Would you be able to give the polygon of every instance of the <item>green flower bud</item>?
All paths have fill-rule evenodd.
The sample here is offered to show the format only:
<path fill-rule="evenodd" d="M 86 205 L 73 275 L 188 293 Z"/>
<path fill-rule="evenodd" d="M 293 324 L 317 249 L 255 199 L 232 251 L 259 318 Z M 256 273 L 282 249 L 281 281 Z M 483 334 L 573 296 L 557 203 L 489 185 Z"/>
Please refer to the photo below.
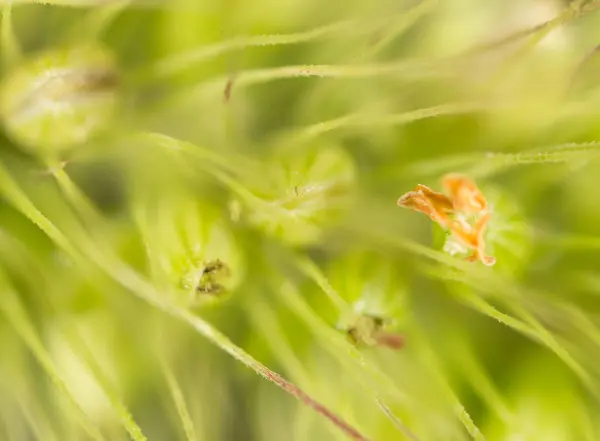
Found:
<path fill-rule="evenodd" d="M 102 46 L 88 45 L 49 50 L 23 63 L 7 75 L 0 86 L 0 117 L 8 135 L 25 148 L 38 153 L 53 154 L 85 141 L 107 125 L 116 108 L 117 96 L 118 72 L 113 58 Z"/>
<path fill-rule="evenodd" d="M 355 171 L 352 159 L 343 149 L 332 145 L 314 145 L 307 148 L 286 149 L 278 152 L 271 158 L 261 176 L 252 176 L 247 184 L 253 193 L 260 198 L 261 203 L 248 202 L 246 220 L 270 236 L 275 237 L 291 245 L 298 246 L 307 246 L 318 242 L 324 229 L 332 226 L 340 220 L 351 201 L 355 179 Z"/>
<path fill-rule="evenodd" d="M 173 294 L 174 300 L 189 307 L 197 307 L 220 302 L 229 296 L 240 284 L 243 274 L 241 254 L 230 232 L 217 211 L 211 207 L 199 203 L 189 195 L 175 193 L 166 197 L 160 197 L 144 208 L 143 233 L 155 282 L 164 289 Z"/>
<path fill-rule="evenodd" d="M 351 340 L 357 345 L 376 346 L 385 346 L 397 349 L 403 345 L 403 338 L 394 331 L 399 329 L 406 315 L 406 288 L 399 278 L 398 273 L 393 261 L 377 254 L 365 252 L 352 252 L 332 264 L 328 273 L 328 279 L 344 301 L 351 306 L 350 311 L 338 311 L 338 327 L 346 331 Z"/>

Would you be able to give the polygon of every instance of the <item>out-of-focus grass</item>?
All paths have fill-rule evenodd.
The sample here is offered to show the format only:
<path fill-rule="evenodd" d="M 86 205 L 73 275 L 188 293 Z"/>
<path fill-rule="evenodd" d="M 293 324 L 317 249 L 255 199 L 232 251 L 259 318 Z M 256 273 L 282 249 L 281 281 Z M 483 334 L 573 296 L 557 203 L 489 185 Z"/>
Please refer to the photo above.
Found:
<path fill-rule="evenodd" d="M 0 440 L 342 440 L 595 440 L 600 438 L 599 224 L 600 110 L 599 87 L 600 2 L 593 0 L 330 1 L 268 0 L 87 1 L 1 2 L 0 59 L 2 65 L 0 203 Z M 421 183 L 438 189 L 441 175 L 461 171 L 476 180 L 494 207 L 486 239 L 495 267 L 467 262 L 442 250 L 442 233 L 423 215 L 396 207 L 397 197 Z M 15 73 L 39 53 L 47 58 L 30 77 Z M 397 350 L 377 344 L 380 333 L 405 345 Z M 62 56 L 71 45 L 84 48 L 79 59 Z M 114 57 L 117 71 L 100 56 L 98 50 Z"/>

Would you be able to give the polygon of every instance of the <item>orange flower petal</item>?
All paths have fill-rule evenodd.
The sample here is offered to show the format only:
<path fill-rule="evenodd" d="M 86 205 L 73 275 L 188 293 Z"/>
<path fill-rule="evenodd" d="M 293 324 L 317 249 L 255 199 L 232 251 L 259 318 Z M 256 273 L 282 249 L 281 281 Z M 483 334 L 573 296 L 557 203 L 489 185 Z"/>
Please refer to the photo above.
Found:
<path fill-rule="evenodd" d="M 475 183 L 465 176 L 457 174 L 447 174 L 442 180 L 442 184 L 446 191 L 450 196 L 455 210 L 467 214 L 480 213 L 486 211 L 488 207 L 487 202 L 485 198 Z"/>
<path fill-rule="evenodd" d="M 463 245 L 474 250 L 472 255 L 467 258 L 470 262 L 479 260 L 487 266 L 495 265 L 496 259 L 485 254 L 484 231 L 491 217 L 486 199 L 475 183 L 465 176 L 452 173 L 443 177 L 442 182 L 443 187 L 450 196 L 435 191 L 425 185 L 419 184 L 411 191 L 400 197 L 397 202 L 399 206 L 411 209 L 425 214 L 444 228 L 448 228 Z M 473 226 L 460 215 L 474 215 L 480 216 Z"/>

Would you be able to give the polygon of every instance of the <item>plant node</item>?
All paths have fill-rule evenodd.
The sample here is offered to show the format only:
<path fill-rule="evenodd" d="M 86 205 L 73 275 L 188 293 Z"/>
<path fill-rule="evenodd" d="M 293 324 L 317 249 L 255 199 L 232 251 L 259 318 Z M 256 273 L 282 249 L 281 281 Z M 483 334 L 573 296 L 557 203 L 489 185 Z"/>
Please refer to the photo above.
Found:
<path fill-rule="evenodd" d="M 404 339 L 401 335 L 385 331 L 385 327 L 387 322 L 384 318 L 372 315 L 362 314 L 356 320 L 353 325 L 349 327 L 346 331 L 349 338 L 352 343 L 357 346 L 365 345 L 368 346 L 383 346 L 392 349 L 401 349 L 404 345 Z"/>
<path fill-rule="evenodd" d="M 218 297 L 226 292 L 226 288 L 224 285 L 225 281 L 231 276 L 230 268 L 225 263 L 218 259 L 205 263 L 201 272 L 201 276 L 195 289 L 196 293 L 203 295 L 217 296 Z"/>

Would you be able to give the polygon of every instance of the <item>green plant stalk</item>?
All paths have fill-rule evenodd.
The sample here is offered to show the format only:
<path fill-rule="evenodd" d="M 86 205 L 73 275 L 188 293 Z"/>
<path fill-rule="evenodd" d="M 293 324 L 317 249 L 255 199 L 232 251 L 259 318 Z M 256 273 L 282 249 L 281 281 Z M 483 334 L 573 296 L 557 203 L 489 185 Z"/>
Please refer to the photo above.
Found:
<path fill-rule="evenodd" d="M 485 441 L 485 438 L 480 430 L 474 422 L 469 414 L 458 398 L 456 394 L 441 373 L 440 364 L 436 355 L 432 349 L 432 345 L 427 344 L 419 345 L 420 353 L 434 378 L 438 381 L 444 394 L 451 404 L 454 412 L 461 423 L 467 431 L 474 441 Z"/>
<path fill-rule="evenodd" d="M 82 355 L 82 359 L 91 372 L 109 401 L 112 407 L 116 413 L 122 425 L 133 441 L 147 441 L 147 437 L 143 433 L 142 429 L 138 426 L 129 410 L 119 397 L 117 393 L 90 350 L 77 329 L 63 329 L 63 333 L 66 335 L 71 346 L 76 350 L 78 354 Z"/>
<path fill-rule="evenodd" d="M 292 285 L 285 281 L 278 292 L 281 301 L 303 321 L 311 331 L 335 357 L 348 368 L 352 367 L 356 374 L 356 379 L 376 398 L 381 397 L 381 391 L 386 391 L 387 394 L 393 393 L 395 398 L 407 403 L 409 398 L 401 391 L 400 391 L 387 375 L 375 366 L 368 362 L 358 350 L 352 346 L 337 332 L 330 327 L 308 304 Z M 365 376 L 373 381 L 368 382 L 358 372 L 369 374 Z M 377 384 L 377 388 L 373 387 L 372 383 Z M 350 366 L 347 361 L 353 362 Z"/>
<path fill-rule="evenodd" d="M 596 389 L 596 385 L 588 372 L 572 357 L 568 351 L 564 349 L 552 334 L 528 311 L 521 306 L 511 301 L 509 305 L 516 313 L 522 317 L 524 321 L 530 325 L 536 332 L 538 336 L 546 346 L 552 350 L 581 380 L 590 390 L 595 391 Z M 599 395 L 596 391 L 594 394 Z"/>
<path fill-rule="evenodd" d="M 105 374 L 91 351 L 76 326 L 67 326 L 61 324 L 61 332 L 66 338 L 70 346 L 80 355 L 82 360 L 90 370 L 98 384 L 109 401 L 113 409 L 117 415 L 122 425 L 128 433 L 133 441 L 143 441 L 147 440 L 141 429 L 136 423 L 127 407 L 120 399 L 109 379 Z M 14 260 L 18 262 L 21 272 L 30 276 L 32 269 L 37 272 L 36 278 L 44 277 L 36 266 L 36 261 L 33 259 L 24 260 L 24 256 L 28 256 L 22 248 L 22 244 L 3 232 L 0 232 L 0 241 L 6 248 L 10 249 Z M 59 309 L 53 296 L 51 295 L 44 297 L 43 301 L 49 304 L 51 309 L 58 313 Z"/>
<path fill-rule="evenodd" d="M 518 299 L 519 289 L 511 286 L 509 282 L 505 281 L 501 282 L 500 278 L 497 279 L 498 286 L 503 286 L 506 293 L 506 297 L 500 297 L 500 301 L 508 308 L 513 310 L 517 316 L 522 317 L 522 321 L 499 311 L 484 299 L 474 294 L 461 296 L 462 299 L 479 311 L 520 332 L 550 349 L 551 351 L 569 367 L 590 390 L 596 391 L 596 386 L 588 371 L 577 361 L 573 357 L 540 322 L 532 314 L 519 304 Z M 470 282 L 466 279 L 462 279 L 457 276 L 456 281 L 467 284 L 473 288 L 493 293 L 485 283 Z M 593 394 L 598 396 L 597 392 Z"/>
<path fill-rule="evenodd" d="M 75 209 L 79 212 L 86 222 L 96 225 L 100 225 L 102 222 L 102 217 L 98 210 L 85 194 L 75 185 L 66 172 L 63 165 L 53 160 L 49 160 L 47 163 L 50 170 L 62 191 L 67 195 L 67 199 Z"/>
<path fill-rule="evenodd" d="M 439 175 L 459 168 L 470 167 L 466 173 L 477 178 L 488 177 L 512 167 L 523 165 L 533 165 L 569 163 L 593 159 L 600 155 L 600 140 L 580 143 L 569 143 L 553 146 L 541 147 L 526 151 L 515 153 L 491 152 L 477 152 L 469 154 L 452 155 L 430 159 L 408 165 L 402 169 L 393 171 L 393 176 L 397 177 L 399 173 L 408 177 L 422 178 Z"/>
<path fill-rule="evenodd" d="M 249 306 L 250 314 L 250 318 L 255 325 L 257 329 L 262 329 L 266 341 L 282 364 L 285 368 L 297 382 L 310 390 L 314 390 L 314 384 L 304 366 L 290 346 L 288 341 L 284 338 L 284 332 L 277 319 L 265 302 L 255 297 Z M 331 435 L 337 437 L 340 433 L 337 431 Z"/>
<path fill-rule="evenodd" d="M 168 302 L 156 292 L 153 286 L 142 278 L 133 270 L 106 251 L 103 245 L 95 243 L 85 235 L 80 232 L 73 231 L 73 236 L 78 235 L 78 244 L 81 248 L 87 250 L 85 254 L 79 251 L 31 202 L 14 181 L 4 166 L 0 164 L 0 187 L 3 191 L 6 198 L 29 219 L 47 234 L 50 239 L 72 257 L 77 264 L 81 265 L 98 267 L 120 284 L 141 299 L 163 312 L 189 324 L 199 333 L 220 348 L 264 378 L 272 382 L 329 420 L 345 433 L 352 439 L 359 441 L 368 441 L 366 437 L 349 425 L 340 417 L 308 395 L 302 390 L 265 366 L 237 346 L 223 334 L 208 323 L 189 311 Z"/>
<path fill-rule="evenodd" d="M 293 131 L 298 136 L 310 139 L 340 129 L 355 127 L 379 127 L 398 126 L 408 124 L 417 121 L 443 116 L 449 116 L 467 114 L 489 109 L 491 106 L 478 103 L 468 103 L 461 102 L 457 103 L 448 103 L 414 110 L 391 114 L 376 115 L 372 115 L 361 113 L 355 113 L 324 121 L 299 128 Z"/>
<path fill-rule="evenodd" d="M 485 269 L 475 268 L 470 263 L 461 261 L 443 253 L 434 250 L 404 238 L 390 237 L 380 232 L 370 231 L 370 235 L 375 239 L 384 240 L 388 245 L 397 246 L 421 256 L 426 257 L 455 269 L 468 276 L 449 279 L 459 281 L 479 290 L 487 290 L 492 293 L 496 292 L 490 287 L 497 286 L 502 286 L 505 292 L 514 296 L 504 299 L 509 307 L 519 308 L 513 304 L 515 295 L 519 296 L 520 290 L 504 279 Z M 509 326 L 525 334 L 544 345 L 558 356 L 566 365 L 570 367 L 583 383 L 590 387 L 593 392 L 597 390 L 589 374 L 556 340 L 553 336 L 530 315 L 526 316 L 529 326 L 497 310 L 480 297 L 472 295 L 462 297 L 479 310 Z M 435 275 L 435 271 L 429 273 Z"/>
<path fill-rule="evenodd" d="M 183 70 L 188 69 L 191 65 L 204 62 L 229 52 L 254 47 L 261 47 L 287 45 L 304 43 L 345 32 L 355 29 L 356 23 L 351 21 L 340 21 L 306 31 L 288 34 L 278 34 L 236 37 L 219 43 L 208 45 L 178 54 L 168 56 L 132 74 L 132 79 L 143 82 L 153 82 L 176 74 Z"/>
<path fill-rule="evenodd" d="M 187 407 L 183 393 L 172 371 L 164 359 L 160 358 L 160 363 L 173 401 L 175 405 L 183 426 L 184 431 L 187 441 L 197 441 L 198 439 L 190 413 Z"/>
<path fill-rule="evenodd" d="M 383 63 L 363 65 L 292 65 L 276 67 L 241 70 L 237 72 L 233 85 L 237 88 L 252 86 L 285 79 L 305 78 L 360 79 L 382 77 L 386 76 L 420 81 L 426 78 L 437 78 L 449 75 L 447 68 L 441 68 L 431 63 L 419 61 L 402 61 L 404 62 Z M 228 74 L 207 79 L 187 88 L 178 91 L 161 102 L 162 110 L 165 111 L 182 102 L 208 94 L 220 93 L 224 94 L 231 85 L 232 77 Z"/>
<path fill-rule="evenodd" d="M 235 83 L 243 86 L 268 82 L 281 79 L 305 77 L 340 78 L 365 78 L 389 75 L 402 74 L 404 78 L 421 80 L 425 78 L 445 76 L 449 74 L 452 66 L 471 57 L 486 53 L 511 42 L 530 36 L 534 36 L 558 19 L 556 18 L 546 22 L 514 33 L 496 41 L 479 46 L 463 53 L 432 62 L 420 62 L 416 61 L 388 63 L 369 65 L 313 65 L 285 66 L 272 68 L 243 70 L 236 73 Z M 163 110 L 193 96 L 199 95 L 207 91 L 219 91 L 225 94 L 227 90 L 232 84 L 232 75 L 228 75 L 210 79 L 200 82 L 190 90 L 187 88 L 176 93 L 165 101 L 161 103 Z M 566 23 L 570 20 L 582 17 L 600 8 L 600 1 L 593 1 L 583 6 L 577 13 L 560 18 Z M 222 48 L 220 43 L 212 49 L 209 45 L 196 51 L 203 57 L 204 50 L 208 57 L 236 47 L 240 44 L 234 41 L 221 44 L 229 47 Z M 127 81 L 133 84 L 138 84 L 147 75 L 143 69 L 133 74 Z M 265 40 L 261 41 L 262 36 L 258 36 L 256 42 L 263 43 L 273 37 L 276 41 L 279 36 L 264 36 Z M 294 35 L 280 36 L 284 42 L 295 39 Z M 447 66 L 440 68 L 440 62 L 448 62 Z M 156 110 L 150 106 L 148 114 Z M 313 31 L 307 31 L 310 37 Z M 336 24 L 329 25 L 335 29 Z M 319 35 L 319 27 L 315 32 Z"/>
<path fill-rule="evenodd" d="M 549 27 L 552 28 L 557 24 L 566 24 L 568 21 L 577 19 L 595 11 L 600 7 L 600 1 L 594 0 L 579 7 L 576 13 L 569 9 L 573 6 L 568 6 L 559 16 L 532 27 L 520 30 L 494 41 L 490 43 L 485 43 L 477 46 L 461 55 L 466 56 L 479 55 L 493 50 L 524 38 L 532 37 L 532 41 L 540 37 L 535 36 L 539 34 L 543 37 L 547 32 Z"/>
<path fill-rule="evenodd" d="M 379 407 L 386 416 L 392 423 L 396 429 L 398 431 L 403 434 L 405 438 L 411 441 L 419 441 L 419 438 L 407 428 L 397 415 L 392 412 L 388 405 L 383 402 L 377 397 L 376 402 Z"/>
<path fill-rule="evenodd" d="M 456 341 L 457 348 L 454 352 L 462 370 L 464 370 L 465 376 L 472 385 L 475 391 L 506 424 L 510 424 L 514 420 L 515 416 L 503 399 L 501 395 L 472 352 L 461 339 Z"/>
<path fill-rule="evenodd" d="M 502 68 L 497 71 L 490 80 L 487 87 L 494 89 L 502 79 L 506 77 L 509 71 L 515 67 L 520 60 L 527 56 L 528 53 L 553 30 L 573 19 L 579 15 L 582 7 L 582 0 L 572 0 L 569 4 L 557 17 L 544 23 L 527 37 L 526 41 L 517 49 L 517 51 L 508 58 Z"/>
<path fill-rule="evenodd" d="M 228 152 L 227 157 L 211 149 L 186 142 L 159 133 L 149 132 L 135 133 L 131 138 L 134 140 L 146 141 L 167 151 L 175 153 L 184 153 L 193 157 L 198 161 L 202 163 L 207 173 L 216 169 L 220 172 L 227 172 L 235 175 L 239 174 L 240 170 L 246 167 L 253 167 L 255 164 L 239 155 Z"/>
<path fill-rule="evenodd" d="M 79 422 L 87 434 L 96 441 L 105 441 L 104 437 L 96 426 L 91 422 L 89 417 L 78 404 L 58 372 L 50 356 L 44 347 L 41 341 L 29 319 L 19 299 L 19 297 L 14 291 L 2 269 L 0 267 L 0 284 L 2 292 L 0 296 L 0 307 L 4 313 L 6 318 L 37 359 L 51 380 L 62 395 L 73 409 Z"/>
<path fill-rule="evenodd" d="M 22 356 L 18 355 L 18 360 L 16 369 L 18 373 L 7 375 L 5 378 L 14 389 L 12 395 L 24 418 L 31 428 L 33 436 L 39 441 L 57 441 L 60 439 L 55 430 L 47 414 L 42 410 L 39 399 L 32 397 L 31 386 L 31 374 L 29 371 L 29 366 Z"/>
<path fill-rule="evenodd" d="M 12 22 L 12 3 L 9 3 L 2 7 L 0 19 L 0 51 L 2 64 L 2 68 L 6 71 L 16 64 L 21 59 L 21 50 L 13 29 Z"/>
<path fill-rule="evenodd" d="M 295 264 L 303 273 L 317 284 L 326 295 L 333 305 L 337 308 L 340 313 L 348 313 L 351 311 L 351 307 L 338 293 L 332 286 L 316 264 L 308 257 L 298 255 L 295 259 Z"/>
<path fill-rule="evenodd" d="M 253 299 L 250 306 L 251 317 L 257 328 L 262 328 L 268 343 L 272 348 L 274 352 L 282 361 L 295 378 L 299 378 L 302 384 L 311 384 L 310 377 L 294 352 L 290 348 L 283 336 L 283 330 L 276 319 L 274 315 L 262 300 L 257 299 Z M 418 441 L 418 438 L 411 432 L 404 425 L 399 419 L 381 399 L 375 398 L 376 402 L 382 411 L 395 427 L 400 432 L 408 439 L 412 441 Z"/>
<path fill-rule="evenodd" d="M 377 54 L 393 41 L 399 37 L 423 16 L 428 12 L 436 5 L 438 0 L 420 0 L 417 4 L 402 12 L 398 16 L 393 18 L 391 25 L 388 18 L 382 26 L 377 26 L 374 30 L 368 29 L 367 34 L 370 40 L 364 43 L 365 46 L 362 51 L 347 61 L 353 64 L 360 64 L 374 59 Z M 349 123 L 352 124 L 365 118 L 363 115 L 357 113 L 345 116 L 310 126 L 305 129 L 309 132 L 313 130 L 321 134 L 320 130 L 327 131 L 338 128 L 338 125 L 342 127 Z M 320 83 L 315 89 L 315 93 L 319 93 L 323 94 L 333 89 L 334 82 Z M 353 30 L 362 29 L 363 25 L 361 22 L 360 26 L 354 26 Z M 306 136 L 311 137 L 311 133 L 306 133 Z"/>
<path fill-rule="evenodd" d="M 292 311 L 302 320 L 321 343 L 339 362 L 348 368 L 352 368 L 355 379 L 372 397 L 382 411 L 408 440 L 416 437 L 391 411 L 383 399 L 380 390 L 385 390 L 387 395 L 393 393 L 396 399 L 400 398 L 405 405 L 409 404 L 407 396 L 398 389 L 392 380 L 383 372 L 366 360 L 359 351 L 341 339 L 340 335 L 329 327 L 309 306 L 306 302 L 289 283 L 284 283 L 278 292 L 282 300 L 287 306 Z"/>
<path fill-rule="evenodd" d="M 292 376 L 297 379 L 299 384 L 306 385 L 309 389 L 313 388 L 310 376 L 296 354 L 291 348 L 284 336 L 284 332 L 275 315 L 262 299 L 254 297 L 248 305 L 250 313 L 250 318 L 257 328 L 262 329 L 267 344 L 272 348 L 273 352 L 280 359 Z"/>
<path fill-rule="evenodd" d="M 81 41 L 82 34 L 86 40 L 95 41 L 100 39 L 102 35 L 110 25 L 126 8 L 132 4 L 135 0 L 117 0 L 108 2 L 107 4 L 97 8 L 93 8 L 89 14 L 80 21 L 75 24 L 72 29 L 68 31 L 65 38 L 68 42 Z"/>
<path fill-rule="evenodd" d="M 389 44 L 400 36 L 423 16 L 435 9 L 438 3 L 438 0 L 422 0 L 401 14 L 398 20 L 391 26 L 389 30 L 365 51 L 361 58 L 364 59 L 370 59 L 385 48 Z"/>
<path fill-rule="evenodd" d="M 327 295 L 331 299 L 334 304 L 338 302 L 333 299 L 338 299 L 343 302 L 337 291 L 333 288 L 325 276 L 320 270 L 316 264 L 306 258 L 297 262 L 302 271 L 318 285 Z M 483 438 L 481 434 L 466 411 L 458 401 L 454 393 L 450 391 L 456 406 L 461 410 L 457 415 L 466 428 L 476 441 Z M 391 411 L 387 405 L 378 398 L 375 399 L 384 413 L 407 438 L 413 440 L 417 437 L 405 427 Z M 444 380 L 440 376 L 440 381 Z"/>

